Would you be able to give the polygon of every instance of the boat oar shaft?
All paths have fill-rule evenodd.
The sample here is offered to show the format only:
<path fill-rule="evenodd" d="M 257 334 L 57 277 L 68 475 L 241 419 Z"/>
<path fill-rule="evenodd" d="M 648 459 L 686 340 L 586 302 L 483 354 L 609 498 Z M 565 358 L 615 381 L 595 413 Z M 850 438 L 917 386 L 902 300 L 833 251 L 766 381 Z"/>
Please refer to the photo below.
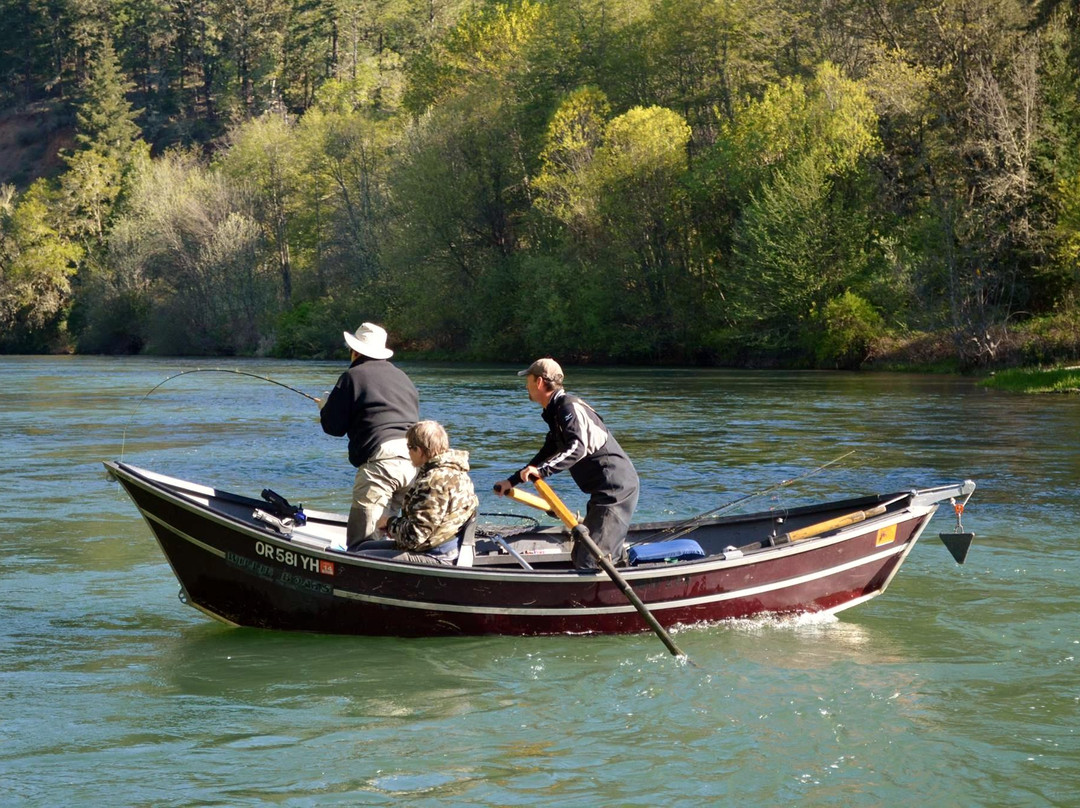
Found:
<path fill-rule="evenodd" d="M 573 535 L 580 541 L 584 543 L 599 565 L 609 577 L 620 589 L 652 630 L 659 638 L 673 656 L 689 660 L 687 656 L 675 643 L 669 634 L 652 614 L 609 560 L 602 552 L 592 539 L 588 531 L 584 526 L 579 524 L 573 528 Z"/>
<path fill-rule="evenodd" d="M 787 533 L 779 539 L 776 543 L 793 542 L 803 540 L 819 535 L 825 532 L 861 522 L 869 518 L 885 513 L 886 505 L 879 505 L 871 509 L 855 512 L 828 520 Z"/>
<path fill-rule="evenodd" d="M 522 504 L 527 505 L 556 516 L 550 504 L 542 498 L 516 488 L 511 488 L 505 495 L 506 497 Z"/>
<path fill-rule="evenodd" d="M 693 664 L 682 650 L 678 647 L 670 636 L 632 589 L 628 583 L 592 539 L 587 528 L 577 522 L 576 518 L 544 480 L 538 478 L 533 482 L 553 511 L 570 530 L 575 538 L 583 543 L 602 569 L 619 588 L 673 656 L 685 659 Z"/>

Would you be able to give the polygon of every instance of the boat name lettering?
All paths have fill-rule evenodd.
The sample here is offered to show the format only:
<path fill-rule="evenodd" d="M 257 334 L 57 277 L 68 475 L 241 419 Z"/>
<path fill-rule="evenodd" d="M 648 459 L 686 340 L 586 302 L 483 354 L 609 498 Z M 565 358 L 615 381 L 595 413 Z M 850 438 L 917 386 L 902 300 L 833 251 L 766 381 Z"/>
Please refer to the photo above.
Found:
<path fill-rule="evenodd" d="M 307 591 L 328 595 L 333 593 L 333 587 L 329 584 L 319 581 L 315 581 L 292 573 L 283 569 L 280 579 L 281 583 L 292 588 Z"/>
<path fill-rule="evenodd" d="M 274 575 L 274 568 L 268 565 L 252 559 L 246 558 L 228 550 L 225 557 L 227 562 L 260 577 L 273 580 Z"/>
<path fill-rule="evenodd" d="M 300 567 L 306 571 L 327 573 L 325 567 L 321 567 L 318 559 L 301 554 L 294 551 L 272 545 L 258 540 L 255 545 L 256 553 L 262 556 L 290 566 Z"/>

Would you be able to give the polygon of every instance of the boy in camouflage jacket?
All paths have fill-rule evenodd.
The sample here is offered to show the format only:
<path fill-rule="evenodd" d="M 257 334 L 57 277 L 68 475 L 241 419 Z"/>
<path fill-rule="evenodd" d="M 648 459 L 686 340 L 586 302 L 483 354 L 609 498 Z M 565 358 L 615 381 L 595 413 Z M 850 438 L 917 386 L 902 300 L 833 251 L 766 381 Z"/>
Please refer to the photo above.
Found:
<path fill-rule="evenodd" d="M 363 554 L 422 563 L 453 563 L 457 555 L 456 534 L 475 514 L 479 504 L 469 474 L 468 455 L 465 451 L 450 449 L 447 435 L 442 426 L 435 421 L 419 421 L 409 429 L 406 436 L 410 459 L 418 469 L 417 475 L 405 491 L 401 515 L 381 519 L 379 525 L 390 541 L 364 542 L 357 550 Z"/>

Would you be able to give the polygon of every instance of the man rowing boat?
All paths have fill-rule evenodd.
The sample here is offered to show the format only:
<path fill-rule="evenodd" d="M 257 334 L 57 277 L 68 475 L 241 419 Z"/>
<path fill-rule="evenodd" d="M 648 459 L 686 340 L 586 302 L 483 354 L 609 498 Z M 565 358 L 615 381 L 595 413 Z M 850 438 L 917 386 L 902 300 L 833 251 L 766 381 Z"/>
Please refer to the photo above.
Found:
<path fill-rule="evenodd" d="M 626 561 L 625 538 L 639 495 L 639 479 L 634 465 L 594 409 L 581 399 L 564 391 L 562 367 L 552 358 L 540 358 L 518 374 L 525 376 L 529 398 L 543 408 L 542 416 L 550 429 L 541 449 L 525 467 L 494 485 L 494 491 L 502 497 L 516 485 L 567 470 L 582 491 L 590 496 L 585 517 L 582 521 L 597 545 L 616 565 Z M 596 561 L 584 546 L 575 541 L 571 560 L 578 569 L 597 569 Z"/>

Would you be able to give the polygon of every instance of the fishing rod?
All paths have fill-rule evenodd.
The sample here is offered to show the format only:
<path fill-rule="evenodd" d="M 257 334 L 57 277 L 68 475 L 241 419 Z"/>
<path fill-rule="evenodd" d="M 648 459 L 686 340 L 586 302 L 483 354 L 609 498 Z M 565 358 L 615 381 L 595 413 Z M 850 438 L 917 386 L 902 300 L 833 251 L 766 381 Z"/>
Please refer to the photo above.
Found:
<path fill-rule="evenodd" d="M 750 500 L 760 497 L 812 476 L 854 454 L 856 450 L 851 450 L 797 477 L 779 482 L 771 486 L 741 497 L 712 510 L 697 515 L 681 523 L 671 526 L 635 543 L 645 543 L 664 536 L 663 541 L 670 541 L 689 533 L 707 519 L 716 516 Z"/>
<path fill-rule="evenodd" d="M 195 368 L 178 372 L 166 378 L 153 387 L 141 398 L 132 412 L 132 417 L 124 428 L 121 452 L 121 461 L 123 460 L 127 430 L 142 403 L 154 392 L 163 385 L 171 380 L 187 374 L 208 372 L 227 373 L 254 378 L 282 387 L 298 394 L 318 404 L 318 399 L 296 388 L 272 378 L 246 371 L 224 368 Z"/>

